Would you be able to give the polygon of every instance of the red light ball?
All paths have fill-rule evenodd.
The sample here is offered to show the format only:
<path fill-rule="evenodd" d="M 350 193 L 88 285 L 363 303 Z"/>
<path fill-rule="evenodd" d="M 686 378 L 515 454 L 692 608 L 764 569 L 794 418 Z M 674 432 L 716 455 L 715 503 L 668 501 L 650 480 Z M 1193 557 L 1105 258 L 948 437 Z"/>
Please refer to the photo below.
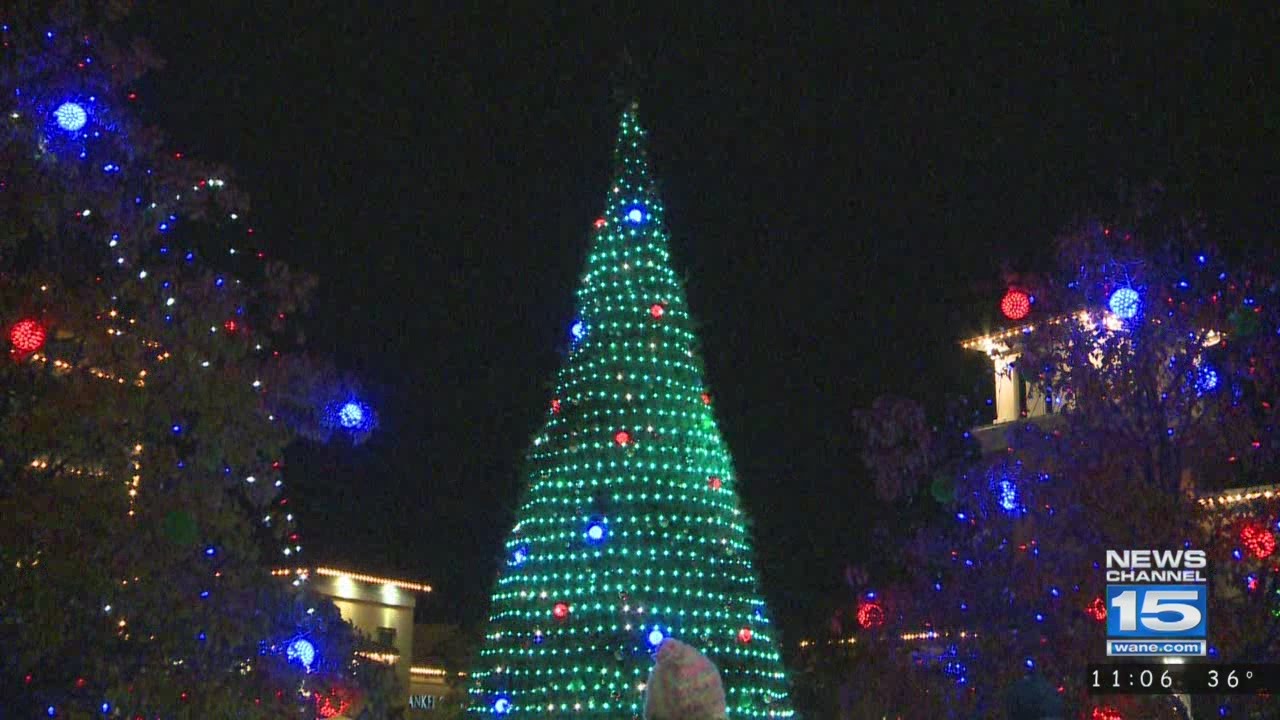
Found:
<path fill-rule="evenodd" d="M 723 487 L 723 483 L 720 477 L 711 477 L 708 481 L 709 489 L 715 490 L 719 490 Z"/>
<path fill-rule="evenodd" d="M 557 398 L 551 400 L 550 407 L 552 414 L 559 414 L 561 410 L 561 401 Z"/>
<path fill-rule="evenodd" d="M 554 618 L 561 620 L 567 618 L 570 612 L 570 607 L 567 603 L 562 601 L 563 602 L 557 602 L 553 607 L 552 613 Z"/>
<path fill-rule="evenodd" d="M 1264 559 L 1272 555 L 1276 549 L 1276 540 L 1274 535 L 1265 525 L 1255 522 L 1251 522 L 1244 525 L 1240 531 L 1240 539 L 1242 544 L 1252 557 L 1259 559 Z"/>
<path fill-rule="evenodd" d="M 750 643 L 753 637 L 753 631 L 748 627 L 742 627 L 737 634 L 737 639 L 744 644 Z"/>
<path fill-rule="evenodd" d="M 701 399 L 704 405 L 710 405 L 712 400 L 711 394 L 705 392 L 701 394 Z"/>
<path fill-rule="evenodd" d="M 1108 611 L 1103 598 L 1097 597 L 1090 603 L 1086 609 L 1086 613 L 1095 620 L 1100 622 L 1107 619 Z"/>
<path fill-rule="evenodd" d="M 1092 711 L 1090 720 L 1124 720 L 1124 716 L 1117 710 L 1110 706 L 1095 707 Z"/>
<path fill-rule="evenodd" d="M 1011 320 L 1021 320 L 1025 318 L 1029 315 L 1031 308 L 1030 296 L 1026 292 L 1014 289 L 1009 289 L 1000 302 L 1000 308 L 1005 317 Z"/>
<path fill-rule="evenodd" d="M 234 333 L 238 329 L 238 325 L 234 319 L 228 319 L 224 324 L 225 330 L 230 333 Z"/>
<path fill-rule="evenodd" d="M 650 312 L 651 316 L 655 319 L 660 318 L 664 315 L 665 311 L 665 307 L 660 303 L 654 303 L 650 308 Z"/>
<path fill-rule="evenodd" d="M 603 228 L 606 224 L 606 219 L 602 217 L 598 218 L 594 221 L 594 227 L 598 229 L 599 228 Z"/>
<path fill-rule="evenodd" d="M 615 443 L 620 446 L 626 446 L 630 444 L 632 440 L 631 434 L 625 430 L 620 430 L 615 433 L 614 438 Z"/>
<path fill-rule="evenodd" d="M 33 319 L 23 319 L 13 325 L 9 335 L 10 340 L 14 348 L 21 353 L 31 353 L 40 349 L 44 344 L 47 338 L 47 332 L 43 325 Z"/>
<path fill-rule="evenodd" d="M 885 613 L 883 608 L 879 603 L 871 601 L 865 601 L 860 603 L 857 612 L 857 620 L 860 626 L 865 629 L 870 629 L 878 627 L 884 624 L 885 620 Z"/>

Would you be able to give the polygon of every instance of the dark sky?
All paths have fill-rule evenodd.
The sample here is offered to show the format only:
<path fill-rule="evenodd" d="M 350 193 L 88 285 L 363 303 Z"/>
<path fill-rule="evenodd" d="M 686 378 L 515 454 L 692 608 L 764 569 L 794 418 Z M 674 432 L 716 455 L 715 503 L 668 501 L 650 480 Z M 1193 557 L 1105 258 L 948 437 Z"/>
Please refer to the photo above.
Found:
<path fill-rule="evenodd" d="M 188 154 L 228 162 L 254 199 L 256 226 L 269 251 L 321 276 L 323 290 L 307 326 L 313 348 L 362 375 L 381 414 L 382 431 L 363 448 L 298 448 L 286 476 L 298 495 L 308 552 L 316 559 L 434 582 L 428 617 L 474 621 L 483 617 L 501 539 L 510 527 L 519 484 L 518 462 L 542 413 L 567 329 L 590 224 L 603 207 L 621 81 L 628 80 L 638 100 L 667 204 L 677 270 L 685 273 L 721 422 L 741 475 L 767 592 L 790 635 L 802 633 L 839 594 L 844 561 L 865 557 L 874 505 L 858 459 L 850 412 L 883 391 L 929 398 L 969 390 L 980 377 L 978 358 L 964 358 L 955 341 L 993 317 L 1004 267 L 1045 270 L 1050 239 L 1073 215 L 1107 203 L 1120 179 L 1162 178 L 1223 218 L 1276 230 L 1278 15 L 1089 16 L 1058 3 L 1018 3 L 1018 14 L 984 18 L 936 8 L 842 15 L 800 12 L 657 15 L 596 4 L 590 12 L 497 11 L 445 13 L 429 8 L 459 3 L 332 3 L 319 12 L 305 3 L 225 1 L 169 4 L 147 16 L 147 34 L 170 64 L 148 93 L 157 118 Z M 620 72 L 623 47 L 635 62 L 633 74 Z"/>

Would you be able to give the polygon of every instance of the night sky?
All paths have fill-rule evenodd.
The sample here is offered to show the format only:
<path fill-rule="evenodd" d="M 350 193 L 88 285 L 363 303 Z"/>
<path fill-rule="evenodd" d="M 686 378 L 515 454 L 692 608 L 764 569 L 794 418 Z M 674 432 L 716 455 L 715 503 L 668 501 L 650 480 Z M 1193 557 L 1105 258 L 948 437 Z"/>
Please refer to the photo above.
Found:
<path fill-rule="evenodd" d="M 737 13 L 667 15 L 599 8 L 591 13 L 470 11 L 444 15 L 425 2 L 375 12 L 371 3 L 331 3 L 320 13 L 302 3 L 168 3 L 144 16 L 145 33 L 169 64 L 143 98 L 182 151 L 229 164 L 254 200 L 255 227 L 269 252 L 321 277 L 319 301 L 305 324 L 311 347 L 364 378 L 382 430 L 362 448 L 298 446 L 288 468 L 310 560 L 429 581 L 438 588 L 422 615 L 433 620 L 480 621 L 521 482 L 517 466 L 542 414 L 565 343 L 590 225 L 603 206 L 622 85 L 637 97 L 666 202 L 676 268 L 685 275 L 721 424 L 740 471 L 766 591 L 789 636 L 806 635 L 841 596 L 843 564 L 866 557 L 876 505 L 861 467 L 850 411 L 883 392 L 900 392 L 928 402 L 944 392 L 988 391 L 982 358 L 964 356 L 955 341 L 993 322 L 1006 268 L 1047 270 L 1051 237 L 1075 215 L 1110 203 L 1119 181 L 1158 178 L 1237 228 L 1277 230 L 1279 15 L 1088 16 L 1056 2 L 1019 3 L 1021 15 L 985 19 L 936 8 L 875 14 Z"/>

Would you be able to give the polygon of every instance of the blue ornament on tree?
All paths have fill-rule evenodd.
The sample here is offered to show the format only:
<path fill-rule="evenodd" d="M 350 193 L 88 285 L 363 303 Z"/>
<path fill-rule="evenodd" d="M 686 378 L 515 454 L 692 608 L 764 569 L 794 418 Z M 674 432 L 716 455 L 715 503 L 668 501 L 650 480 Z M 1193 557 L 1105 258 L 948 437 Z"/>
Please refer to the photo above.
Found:
<path fill-rule="evenodd" d="M 311 642 L 303 638 L 299 638 L 292 641 L 288 646 L 286 650 L 286 656 L 288 660 L 298 662 L 309 672 L 314 661 L 315 657 L 315 649 Z"/>
<path fill-rule="evenodd" d="M 1122 319 L 1133 319 L 1138 313 L 1141 302 L 1139 293 L 1131 287 L 1123 287 L 1114 291 L 1109 298 L 1108 306 L 1112 313 Z"/>
<path fill-rule="evenodd" d="M 75 102 L 64 102 L 54 112 L 55 121 L 60 128 L 69 132 L 76 132 L 82 129 L 87 123 L 88 115 L 84 107 Z"/>

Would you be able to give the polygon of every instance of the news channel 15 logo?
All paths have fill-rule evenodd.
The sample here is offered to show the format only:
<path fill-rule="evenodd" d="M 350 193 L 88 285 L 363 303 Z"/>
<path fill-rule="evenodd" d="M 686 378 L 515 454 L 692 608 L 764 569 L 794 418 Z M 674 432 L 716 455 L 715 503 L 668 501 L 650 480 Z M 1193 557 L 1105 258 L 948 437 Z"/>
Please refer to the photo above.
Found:
<path fill-rule="evenodd" d="M 1106 557 L 1107 657 L 1194 657 L 1207 655 L 1207 558 L 1204 550 L 1107 550 Z"/>

